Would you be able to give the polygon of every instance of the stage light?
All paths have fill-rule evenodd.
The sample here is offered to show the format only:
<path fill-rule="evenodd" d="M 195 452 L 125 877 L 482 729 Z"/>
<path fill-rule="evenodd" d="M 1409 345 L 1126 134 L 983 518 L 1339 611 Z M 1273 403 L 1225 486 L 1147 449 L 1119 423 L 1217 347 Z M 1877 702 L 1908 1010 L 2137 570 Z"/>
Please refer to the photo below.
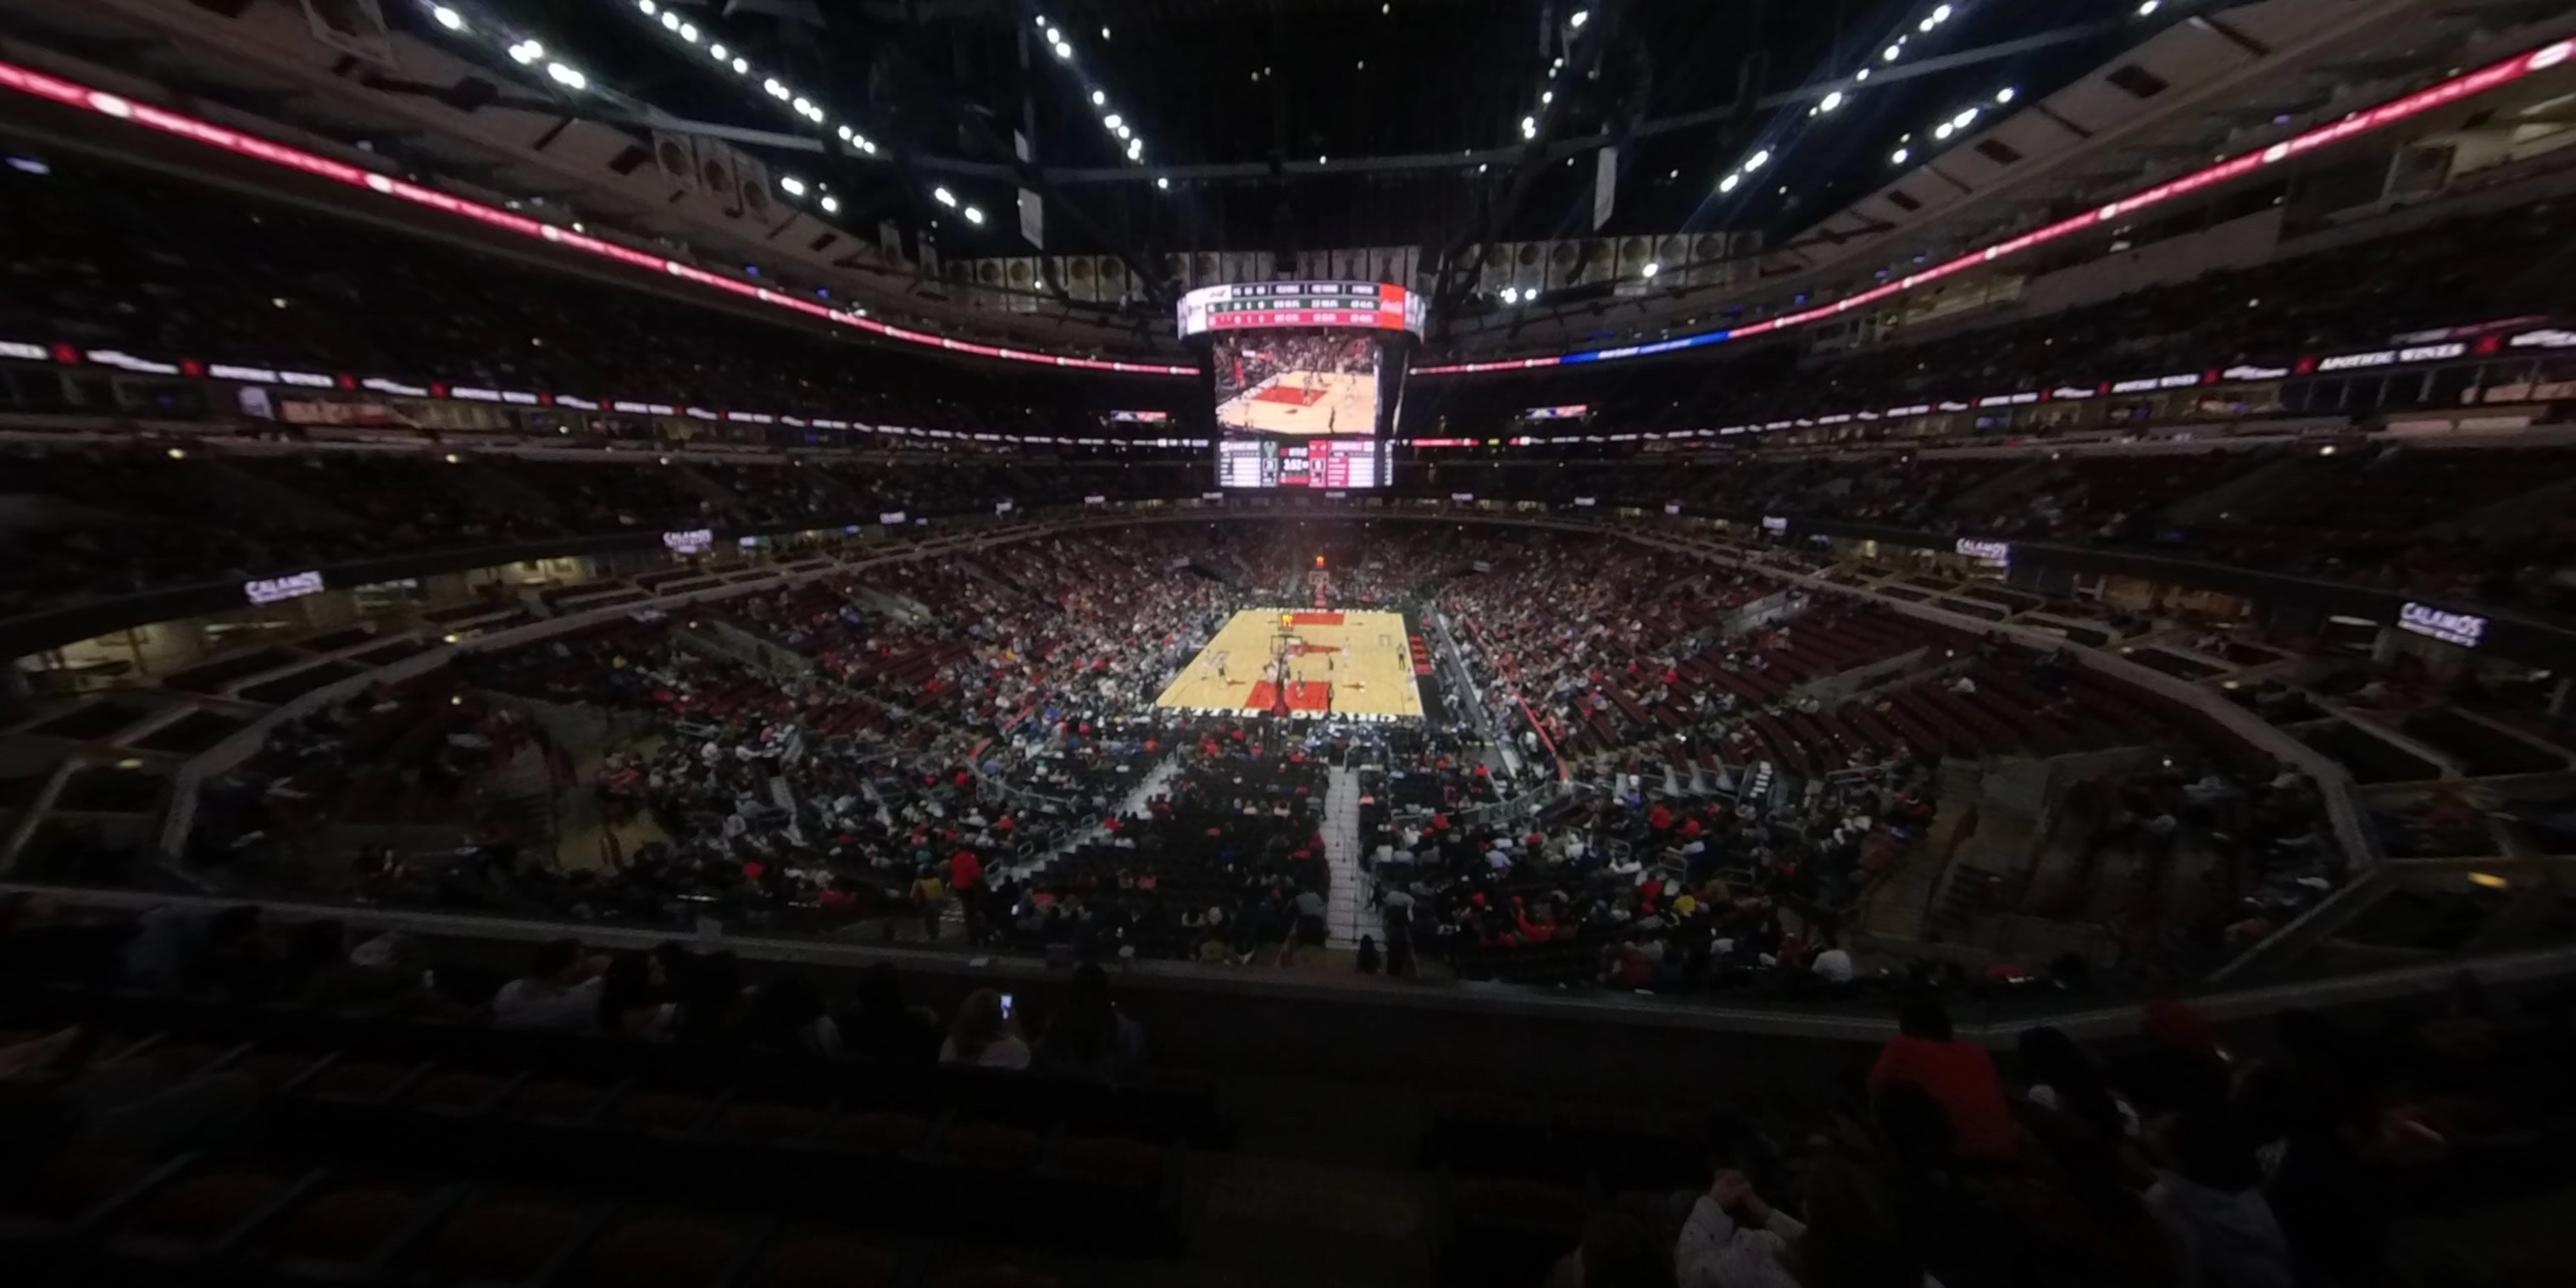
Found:
<path fill-rule="evenodd" d="M 1746 160 L 1742 168 L 1747 173 L 1757 170 L 1767 163 L 1771 155 L 1770 151 L 1766 148 L 1758 151 Z"/>
<path fill-rule="evenodd" d="M 1044 33 L 1046 42 L 1051 45 L 1057 45 L 1065 43 L 1060 30 L 1049 26 Z"/>
<path fill-rule="evenodd" d="M 638 0 L 638 9 L 647 16 L 653 16 L 657 11 L 657 6 L 654 0 Z"/>
<path fill-rule="evenodd" d="M 531 64 L 534 60 L 542 55 L 542 47 L 532 42 L 523 42 L 508 47 L 507 53 L 515 61 L 523 65 Z"/>
<path fill-rule="evenodd" d="M 1156 181 L 1156 186 L 1158 190 L 1168 190 L 1169 186 L 1169 181 L 1167 177 L 1157 177 Z"/>
<path fill-rule="evenodd" d="M 963 214 L 969 223 L 980 226 L 984 223 L 985 219 L 984 215 L 979 208 L 970 206 L 964 209 Z"/>
<path fill-rule="evenodd" d="M 433 18 L 442 26 L 452 31 L 464 31 L 466 24 L 464 18 L 455 10 L 444 5 L 439 5 L 432 8 Z"/>
<path fill-rule="evenodd" d="M 801 96 L 793 99 L 791 106 L 800 115 L 809 114 L 812 110 L 811 101 Z"/>
<path fill-rule="evenodd" d="M 1929 33 L 1937 24 L 1936 20 L 1928 16 L 1918 23 L 1918 33 Z"/>
<path fill-rule="evenodd" d="M 1978 117 L 1978 108 L 1971 107 L 1961 111 L 1951 119 L 1950 124 L 1959 129 L 1964 129 Z"/>
<path fill-rule="evenodd" d="M 1047 19 L 1042 15 L 1037 15 L 1034 20 L 1037 29 L 1044 31 L 1049 29 L 1049 25 Z"/>
<path fill-rule="evenodd" d="M 720 63 L 724 62 L 728 56 L 727 47 L 718 42 L 708 47 L 708 52 L 711 58 Z"/>
<path fill-rule="evenodd" d="M 693 24 L 683 22 L 679 29 L 679 34 L 684 41 L 694 44 L 699 40 L 699 33 Z"/>
<path fill-rule="evenodd" d="M 1319 154 L 1317 160 L 1318 165 L 1327 164 L 1329 160 L 1328 156 L 1323 154 Z"/>
<path fill-rule="evenodd" d="M 1871 70 L 1865 67 L 1856 71 L 1853 76 L 1854 83 L 1865 82 L 1871 74 Z"/>
<path fill-rule="evenodd" d="M 1931 16 L 1935 23 L 1946 21 L 1953 14 L 1953 6 L 1945 3 L 1937 6 Z"/>
<path fill-rule="evenodd" d="M 804 196 L 808 191 L 808 186 L 802 179 L 792 175 L 783 175 L 778 179 L 779 187 L 792 196 Z"/>
<path fill-rule="evenodd" d="M 735 57 L 729 63 L 730 69 L 738 75 L 747 74 L 748 70 L 747 60 L 741 57 Z"/>
<path fill-rule="evenodd" d="M 1937 139 L 1946 140 L 1955 132 L 1953 126 L 1949 122 L 1944 122 L 1935 127 L 1934 134 Z"/>
<path fill-rule="evenodd" d="M 2143 0 L 2137 10 L 2138 16 L 2143 17 L 2150 16 L 2157 11 L 2160 6 L 2160 0 Z"/>
<path fill-rule="evenodd" d="M 1844 94 L 1838 90 L 1829 92 L 1818 102 L 1818 111 L 1829 113 L 1838 109 L 1845 100 Z"/>
<path fill-rule="evenodd" d="M 1094 106 L 1105 106 L 1106 97 L 1105 92 L 1095 88 L 1091 93 L 1090 100 Z"/>
<path fill-rule="evenodd" d="M 1905 164 L 1910 154 L 1908 148 L 1898 147 L 1891 155 L 1891 164 Z"/>
<path fill-rule="evenodd" d="M 1577 10 L 1569 16 L 1569 25 L 1575 29 L 1581 29 L 1588 21 L 1588 10 Z"/>
<path fill-rule="evenodd" d="M 762 87 L 765 92 L 773 96 L 778 96 L 784 93 L 786 88 L 774 77 L 764 79 Z"/>
<path fill-rule="evenodd" d="M 955 195 L 943 186 L 934 188 L 933 196 L 938 203 L 948 207 L 954 208 L 957 203 Z"/>
<path fill-rule="evenodd" d="M 836 197 L 827 194 L 821 197 L 819 201 L 820 208 L 826 213 L 837 213 L 839 209 L 839 204 Z"/>
<path fill-rule="evenodd" d="M 1892 44 L 1886 47 L 1882 52 L 1883 61 L 1892 63 L 1901 56 L 1901 46 Z"/>
<path fill-rule="evenodd" d="M 1071 60 L 1074 51 L 1070 43 L 1057 43 L 1054 47 L 1055 54 L 1061 60 Z"/>
<path fill-rule="evenodd" d="M 1104 25 L 1101 29 L 1101 38 L 1105 41 L 1111 40 L 1112 36 L 1110 27 Z"/>
<path fill-rule="evenodd" d="M 1641 272 L 1643 277 L 1650 279 L 1656 276 L 1661 271 L 1659 262 L 1650 261 L 1643 266 Z"/>
<path fill-rule="evenodd" d="M 1526 116 L 1520 122 L 1521 132 L 1525 138 L 1534 138 L 1537 132 L 1537 125 L 1534 118 Z"/>
<path fill-rule="evenodd" d="M 677 31 L 682 24 L 680 16 L 676 12 L 666 10 L 660 16 L 661 24 L 668 30 Z"/>
<path fill-rule="evenodd" d="M 551 63 L 547 69 L 548 75 L 554 80 L 570 89 L 579 90 L 586 87 L 586 78 L 580 71 L 560 63 Z"/>
<path fill-rule="evenodd" d="M 1131 140 L 1127 152 L 1128 159 L 1134 160 L 1141 159 L 1144 148 L 1144 141 L 1140 138 Z"/>
<path fill-rule="evenodd" d="M 1721 193 L 1728 193 L 1738 186 L 1741 180 L 1741 175 L 1737 173 L 1730 173 L 1719 180 L 1718 189 Z"/>
<path fill-rule="evenodd" d="M 853 141 L 854 133 L 850 126 L 844 124 L 836 128 L 836 133 L 845 143 Z"/>
<path fill-rule="evenodd" d="M 2017 91 L 2012 87 L 2007 86 L 2001 89 L 1995 94 L 1995 101 L 1999 104 L 2010 104 L 2016 96 Z"/>
<path fill-rule="evenodd" d="M 1121 128 L 1123 121 L 1123 117 L 1115 112 L 1103 117 L 1103 123 L 1106 128 L 1115 131 Z"/>

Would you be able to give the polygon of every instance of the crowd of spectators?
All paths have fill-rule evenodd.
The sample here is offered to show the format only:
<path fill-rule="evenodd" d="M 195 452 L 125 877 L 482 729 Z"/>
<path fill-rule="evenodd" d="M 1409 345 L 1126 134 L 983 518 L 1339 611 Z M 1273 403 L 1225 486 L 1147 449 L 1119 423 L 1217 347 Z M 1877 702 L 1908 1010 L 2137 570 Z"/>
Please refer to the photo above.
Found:
<path fill-rule="evenodd" d="M 31 342 L 609 395 L 700 405 L 810 410 L 972 436 L 1014 429 L 1061 435 L 1084 408 L 1150 407 L 1171 389 L 1021 369 L 1001 380 L 573 279 L 480 271 L 467 253 L 417 244 L 387 254 L 382 232 L 252 200 L 204 201 L 166 180 L 69 161 L 0 172 L 0 227 L 21 250 L 0 280 L 0 334 Z M 1196 494 L 1205 483 L 1197 463 L 1092 464 L 1077 471 L 967 456 L 915 467 L 750 464 L 576 466 L 474 457 L 440 471 L 438 454 L 217 454 L 167 461 L 158 447 L 6 449 L 7 492 L 37 498 L 0 525 L 0 611 L 22 611 L 89 594 L 255 575 L 377 554 L 621 531 L 990 512 L 996 504 Z M 1901 452 L 1707 470 L 1501 471 L 1481 487 L 1463 463 L 1422 490 L 1560 501 L 1575 495 L 2154 549 L 2493 602 L 2564 608 L 2570 538 L 2552 509 L 2472 522 L 2479 508 L 2529 491 L 2565 470 L 2564 453 L 2391 450 L 2294 461 L 2278 482 L 2215 514 L 2173 515 L 2176 504 L 2278 463 L 2267 454 L 2068 459 L 2024 478 L 2026 459 L 1936 460 Z M 1850 355 L 1774 379 L 1709 382 L 1696 369 L 1594 399 L 1603 423 L 1638 430 L 1669 414 L 1700 424 L 2187 369 L 2372 342 L 2409 328 L 2546 306 L 2513 271 L 2546 245 L 2553 207 L 2547 201 L 2460 218 L 2432 237 L 2409 231 L 2328 253 L 2387 266 L 2374 274 L 2320 273 L 2315 255 L 2220 271 L 2041 317 Z M 201 216 L 176 229 L 161 214 L 183 203 Z M 416 302 L 393 312 L 365 305 L 388 297 Z"/>
<path fill-rule="evenodd" d="M 261 756 L 206 785 L 191 861 L 251 881 L 310 880 L 332 861 L 300 838 L 423 800 L 444 802 L 472 839 L 455 853 L 358 856 L 363 897 L 657 926 L 706 917 L 784 931 L 1238 962 L 1272 962 L 1315 946 L 1318 904 L 1365 899 L 1371 960 L 1400 974 L 1432 959 L 1463 975 L 1680 990 L 1854 979 L 1838 941 L 1865 892 L 1923 848 L 1942 760 L 2148 746 L 2194 768 L 2192 782 L 2138 779 L 2131 806 L 2107 809 L 2076 894 L 2034 888 L 2028 911 L 2119 926 L 2126 962 L 2200 961 L 2263 937 L 2340 880 L 2308 787 L 2233 777 L 2243 748 L 2068 659 L 1818 596 L 1759 569 L 1727 569 L 1583 533 L 1400 527 L 1358 542 L 1286 525 L 1214 527 L 1185 557 L 1157 525 L 1031 538 L 1005 547 L 822 572 L 780 589 L 628 616 L 525 647 L 471 652 L 414 684 L 377 689 L 282 727 Z M 1247 722 L 1156 707 L 1159 691 L 1240 608 L 1276 604 L 1322 539 L 1329 568 L 1412 612 L 1465 666 L 1424 682 L 1433 719 L 1420 727 Z M 601 852 L 568 864 L 498 803 L 463 789 L 522 750 L 552 791 L 577 782 L 602 817 Z M 1317 815 L 1329 767 L 1358 773 L 1364 882 L 1334 891 Z M 621 733 L 578 772 L 521 702 L 615 712 Z M 2146 888 L 2207 869 L 2206 881 L 2174 898 L 2096 907 L 2084 890 Z M 2183 799 L 2193 863 L 2172 865 L 2173 831 L 2140 824 Z"/>

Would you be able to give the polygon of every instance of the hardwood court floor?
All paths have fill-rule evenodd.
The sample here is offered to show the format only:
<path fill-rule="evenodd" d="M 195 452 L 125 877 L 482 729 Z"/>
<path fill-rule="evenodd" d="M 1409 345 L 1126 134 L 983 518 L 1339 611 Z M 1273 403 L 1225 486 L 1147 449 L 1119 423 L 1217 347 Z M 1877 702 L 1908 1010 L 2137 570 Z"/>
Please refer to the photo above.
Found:
<path fill-rule="evenodd" d="M 1375 378 L 1336 373 L 1288 372 L 1271 379 L 1258 388 L 1221 404 L 1216 412 L 1220 424 L 1231 428 L 1300 437 L 1363 436 L 1375 433 Z"/>
<path fill-rule="evenodd" d="M 1291 658 L 1291 680 L 1330 684 L 1330 712 L 1339 715 L 1421 718 L 1423 713 L 1402 615 L 1382 611 L 1346 610 L 1339 625 L 1301 624 L 1290 628 L 1294 639 L 1307 650 Z M 1242 709 L 1253 703 L 1253 691 L 1262 679 L 1285 613 L 1314 611 L 1272 606 L 1239 611 L 1164 690 L 1157 700 L 1159 706 L 1195 710 Z"/>

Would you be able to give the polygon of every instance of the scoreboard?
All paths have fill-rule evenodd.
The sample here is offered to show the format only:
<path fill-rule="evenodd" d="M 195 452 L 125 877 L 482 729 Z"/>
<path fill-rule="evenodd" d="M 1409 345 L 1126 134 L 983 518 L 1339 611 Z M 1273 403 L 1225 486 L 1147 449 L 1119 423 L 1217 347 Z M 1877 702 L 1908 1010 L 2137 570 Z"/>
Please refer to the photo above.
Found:
<path fill-rule="evenodd" d="M 1225 488 L 1306 487 L 1336 489 L 1369 489 L 1387 484 L 1384 441 L 1373 438 L 1296 439 L 1265 437 L 1257 439 L 1227 439 L 1219 444 L 1218 485 Z"/>
<path fill-rule="evenodd" d="M 1184 338 L 1213 331 L 1253 328 L 1358 328 L 1423 334 L 1426 304 L 1422 297 L 1401 286 L 1386 283 L 1341 281 L 1337 282 L 1254 282 L 1200 288 L 1183 295 L 1178 311 L 1179 334 Z"/>

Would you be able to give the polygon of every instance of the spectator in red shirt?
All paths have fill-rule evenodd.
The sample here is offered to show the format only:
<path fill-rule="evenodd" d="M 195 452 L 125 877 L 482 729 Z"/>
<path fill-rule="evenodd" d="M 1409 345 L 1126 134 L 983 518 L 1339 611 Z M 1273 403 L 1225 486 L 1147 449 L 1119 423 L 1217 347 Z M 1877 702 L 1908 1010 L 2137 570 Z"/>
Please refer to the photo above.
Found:
<path fill-rule="evenodd" d="M 2018 1153 L 2020 1134 L 1993 1062 L 1983 1048 L 1955 1038 L 1949 1018 L 1937 998 L 1926 996 L 1908 1000 L 1900 1011 L 1900 1033 L 1884 1046 L 1867 1079 L 1873 1092 L 1895 1083 L 1912 1083 L 1925 1090 L 1945 1111 L 1962 1152 L 1992 1156 Z"/>

